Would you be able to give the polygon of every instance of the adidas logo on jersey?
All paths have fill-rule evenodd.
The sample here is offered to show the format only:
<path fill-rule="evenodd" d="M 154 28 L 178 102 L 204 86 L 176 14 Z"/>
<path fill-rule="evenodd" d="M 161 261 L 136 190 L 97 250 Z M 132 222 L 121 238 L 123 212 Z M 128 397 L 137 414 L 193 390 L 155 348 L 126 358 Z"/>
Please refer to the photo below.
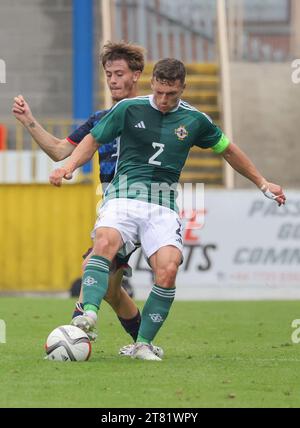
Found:
<path fill-rule="evenodd" d="M 139 122 L 136 126 L 135 124 L 135 128 L 146 129 L 146 127 L 144 123 L 144 121 Z"/>

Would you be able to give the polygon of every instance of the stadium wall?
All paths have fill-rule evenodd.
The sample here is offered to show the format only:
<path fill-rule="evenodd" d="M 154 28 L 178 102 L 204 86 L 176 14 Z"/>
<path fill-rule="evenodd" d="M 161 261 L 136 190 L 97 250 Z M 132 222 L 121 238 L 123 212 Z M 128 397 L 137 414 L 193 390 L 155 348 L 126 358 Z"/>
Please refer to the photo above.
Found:
<path fill-rule="evenodd" d="M 0 58 L 6 62 L 6 84 L 1 85 L 0 117 L 3 119 L 11 116 L 12 99 L 20 93 L 27 98 L 34 113 L 38 117 L 42 115 L 56 117 L 72 117 L 72 0 L 28 0 L 24 1 L 14 0 L 1 0 L 0 9 Z"/>
<path fill-rule="evenodd" d="M 91 245 L 88 231 L 92 229 L 95 218 L 95 200 L 92 196 L 94 187 L 90 184 L 66 185 L 59 189 L 53 188 L 48 185 L 0 185 L 0 205 L 1 209 L 0 224 L 0 292 L 29 291 L 65 291 L 69 289 L 72 282 L 81 275 L 82 255 Z"/>
<path fill-rule="evenodd" d="M 300 94 L 300 85 L 292 82 L 292 70 L 291 63 L 234 63 L 231 65 L 232 87 L 233 119 L 234 140 L 250 157 L 268 179 L 278 182 L 286 188 L 298 188 L 300 184 L 298 153 L 299 153 L 298 143 L 299 135 L 298 127 L 300 110 L 299 104 Z M 236 187 L 241 188 L 251 187 L 251 183 L 236 173 L 235 179 Z"/>

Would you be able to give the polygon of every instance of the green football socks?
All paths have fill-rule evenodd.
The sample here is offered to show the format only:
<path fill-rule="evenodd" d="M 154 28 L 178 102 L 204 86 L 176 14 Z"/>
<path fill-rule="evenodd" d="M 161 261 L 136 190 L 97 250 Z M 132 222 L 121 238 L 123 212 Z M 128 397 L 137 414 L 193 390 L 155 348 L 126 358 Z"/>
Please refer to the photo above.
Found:
<path fill-rule="evenodd" d="M 154 285 L 152 290 L 144 306 L 142 313 L 142 317 L 141 324 L 138 335 L 137 342 L 151 343 L 168 316 L 170 309 L 175 297 L 175 292 L 176 288 L 167 289 L 156 285 Z"/>
<path fill-rule="evenodd" d="M 84 311 L 93 311 L 97 313 L 99 309 L 102 300 L 107 292 L 108 286 L 109 273 L 111 262 L 103 257 L 97 256 L 92 256 L 88 262 L 85 269 L 82 282 L 83 286 L 83 299 Z"/>

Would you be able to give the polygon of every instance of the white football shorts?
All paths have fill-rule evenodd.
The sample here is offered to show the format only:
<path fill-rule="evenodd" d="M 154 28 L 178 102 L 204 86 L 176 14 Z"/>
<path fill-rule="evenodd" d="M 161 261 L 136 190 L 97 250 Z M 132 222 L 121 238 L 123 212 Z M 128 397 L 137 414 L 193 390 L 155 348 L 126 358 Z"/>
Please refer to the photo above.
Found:
<path fill-rule="evenodd" d="M 140 242 L 145 255 L 148 259 L 161 248 L 167 246 L 176 246 L 182 253 L 183 247 L 182 228 L 182 224 L 178 214 L 169 208 L 137 200 L 121 198 L 119 199 L 112 199 L 108 201 L 100 208 L 98 217 L 96 221 L 92 236 L 93 238 L 97 229 L 103 227 L 110 227 L 118 230 L 122 237 L 124 244 L 123 251 L 126 247 L 126 253 L 129 254 L 135 247 L 135 243 Z"/>

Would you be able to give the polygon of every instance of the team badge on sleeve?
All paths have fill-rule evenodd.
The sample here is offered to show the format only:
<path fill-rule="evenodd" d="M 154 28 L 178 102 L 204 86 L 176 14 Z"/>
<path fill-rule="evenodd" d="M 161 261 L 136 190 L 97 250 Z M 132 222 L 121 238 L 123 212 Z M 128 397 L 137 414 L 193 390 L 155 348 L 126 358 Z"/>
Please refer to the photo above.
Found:
<path fill-rule="evenodd" d="M 188 136 L 188 132 L 185 127 L 186 126 L 181 126 L 175 130 L 175 134 L 177 135 L 178 139 L 182 141 Z"/>

